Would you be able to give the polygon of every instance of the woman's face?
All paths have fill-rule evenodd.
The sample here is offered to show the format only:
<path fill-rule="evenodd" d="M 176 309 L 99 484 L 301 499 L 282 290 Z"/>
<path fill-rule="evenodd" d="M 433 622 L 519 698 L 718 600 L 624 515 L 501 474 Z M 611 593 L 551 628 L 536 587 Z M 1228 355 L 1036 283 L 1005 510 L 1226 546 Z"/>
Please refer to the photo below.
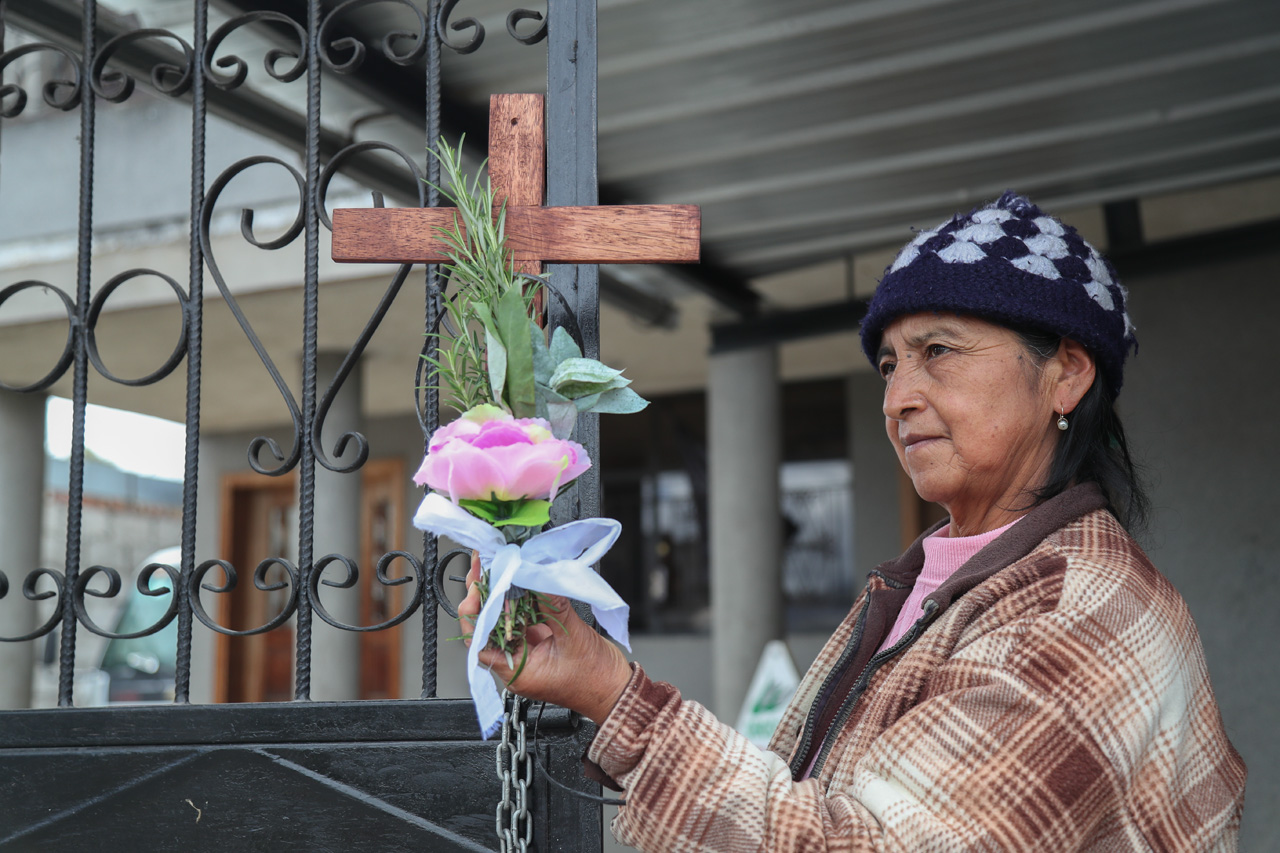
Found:
<path fill-rule="evenodd" d="M 1027 510 L 1032 499 L 1025 493 L 1045 481 L 1059 431 L 1054 427 L 1061 374 L 1057 358 L 1039 365 L 1014 332 L 980 319 L 941 313 L 923 313 L 900 317 L 885 329 L 877 362 L 886 382 L 883 408 L 887 432 L 901 462 L 922 499 L 944 505 L 952 517 L 951 535 L 974 535 L 1008 523 Z M 1065 409 L 1074 408 L 1077 396 Z"/>

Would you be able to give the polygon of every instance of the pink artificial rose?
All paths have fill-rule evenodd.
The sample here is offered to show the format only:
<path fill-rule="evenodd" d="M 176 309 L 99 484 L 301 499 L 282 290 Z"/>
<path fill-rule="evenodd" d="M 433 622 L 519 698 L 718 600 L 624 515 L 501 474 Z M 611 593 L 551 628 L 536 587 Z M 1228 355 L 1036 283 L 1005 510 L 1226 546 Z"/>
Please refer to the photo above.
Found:
<path fill-rule="evenodd" d="M 554 499 L 554 490 L 578 477 L 590 467 L 591 462 L 584 448 L 575 442 L 554 438 L 548 423 L 541 419 L 517 419 L 497 406 L 483 405 L 474 408 L 433 434 L 428 444 L 428 453 L 414 479 L 416 483 L 447 494 L 454 503 L 463 500 L 497 500 L 501 501 Z"/>

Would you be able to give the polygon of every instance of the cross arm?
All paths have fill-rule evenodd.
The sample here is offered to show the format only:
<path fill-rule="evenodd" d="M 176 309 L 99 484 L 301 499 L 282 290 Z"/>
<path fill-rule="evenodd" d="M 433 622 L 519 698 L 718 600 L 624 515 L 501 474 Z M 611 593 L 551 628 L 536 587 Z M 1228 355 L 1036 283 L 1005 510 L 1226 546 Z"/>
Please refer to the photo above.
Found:
<path fill-rule="evenodd" d="M 554 263 L 697 263 L 700 253 L 700 210 L 694 205 L 639 205 L 629 206 L 538 207 L 517 206 L 507 209 L 506 242 L 515 260 L 533 260 Z M 446 261 L 447 244 L 440 239 L 437 231 L 454 226 L 454 208 L 360 208 L 334 210 L 332 256 L 339 263 L 433 263 Z"/>

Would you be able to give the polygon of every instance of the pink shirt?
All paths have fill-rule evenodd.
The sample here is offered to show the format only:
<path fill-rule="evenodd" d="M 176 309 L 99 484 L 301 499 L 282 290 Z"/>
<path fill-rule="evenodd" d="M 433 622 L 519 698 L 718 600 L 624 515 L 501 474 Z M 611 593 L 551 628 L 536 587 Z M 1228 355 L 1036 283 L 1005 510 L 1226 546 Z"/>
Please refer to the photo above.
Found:
<path fill-rule="evenodd" d="M 949 537 L 949 523 L 922 541 L 924 560 L 922 569 L 889 634 L 881 645 L 878 651 L 884 651 L 899 641 L 922 614 L 924 599 L 930 595 L 956 571 L 983 548 L 1012 526 L 1016 521 L 986 533 L 963 537 Z"/>
<path fill-rule="evenodd" d="M 890 632 L 877 651 L 882 652 L 897 643 L 907 632 L 922 614 L 924 600 L 979 551 L 1016 523 L 1015 521 L 989 532 L 967 537 L 948 537 L 949 523 L 922 541 L 924 560 L 922 569 Z M 817 749 L 801 776 L 801 780 L 808 778 L 822 749 Z"/>

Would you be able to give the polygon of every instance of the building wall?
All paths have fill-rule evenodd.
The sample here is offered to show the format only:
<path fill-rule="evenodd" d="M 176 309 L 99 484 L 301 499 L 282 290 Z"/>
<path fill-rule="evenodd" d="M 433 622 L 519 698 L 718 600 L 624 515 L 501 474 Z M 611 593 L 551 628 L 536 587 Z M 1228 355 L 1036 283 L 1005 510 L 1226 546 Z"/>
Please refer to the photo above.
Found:
<path fill-rule="evenodd" d="M 81 572 L 96 564 L 116 569 L 121 574 L 121 593 L 113 598 L 85 597 L 92 618 L 104 628 L 112 629 L 128 596 L 135 594 L 136 575 L 146 559 L 158 550 L 180 544 L 181 526 L 180 484 L 140 477 L 89 461 L 85 471 L 85 495 L 81 520 Z M 61 571 L 65 568 L 68 501 L 66 482 L 67 462 L 48 459 L 39 566 Z M 77 682 L 76 704 L 92 704 L 104 699 L 95 690 L 95 670 L 101 660 L 108 641 L 81 627 L 77 634 L 76 654 Z M 57 654 L 50 642 L 56 643 L 60 632 L 55 632 L 30 644 L 37 661 L 32 702 L 33 707 L 51 707 L 57 704 Z M 39 603 L 38 615 L 41 623 L 50 616 L 54 600 Z M 90 589 L 105 590 L 107 580 L 102 576 L 90 584 Z"/>
<path fill-rule="evenodd" d="M 1149 531 L 1139 537 L 1156 565 L 1183 594 L 1196 620 L 1228 734 L 1248 765 L 1249 777 L 1241 850 L 1280 850 L 1280 816 L 1272 806 L 1280 800 L 1280 735 L 1275 728 L 1280 702 L 1280 662 L 1275 654 L 1280 627 L 1280 529 L 1275 481 L 1280 473 L 1280 383 L 1276 380 L 1274 324 L 1280 313 L 1280 257 L 1278 253 L 1173 272 L 1126 278 L 1141 351 L 1131 362 L 1119 402 L 1132 445 L 1148 474 L 1154 511 Z"/>

